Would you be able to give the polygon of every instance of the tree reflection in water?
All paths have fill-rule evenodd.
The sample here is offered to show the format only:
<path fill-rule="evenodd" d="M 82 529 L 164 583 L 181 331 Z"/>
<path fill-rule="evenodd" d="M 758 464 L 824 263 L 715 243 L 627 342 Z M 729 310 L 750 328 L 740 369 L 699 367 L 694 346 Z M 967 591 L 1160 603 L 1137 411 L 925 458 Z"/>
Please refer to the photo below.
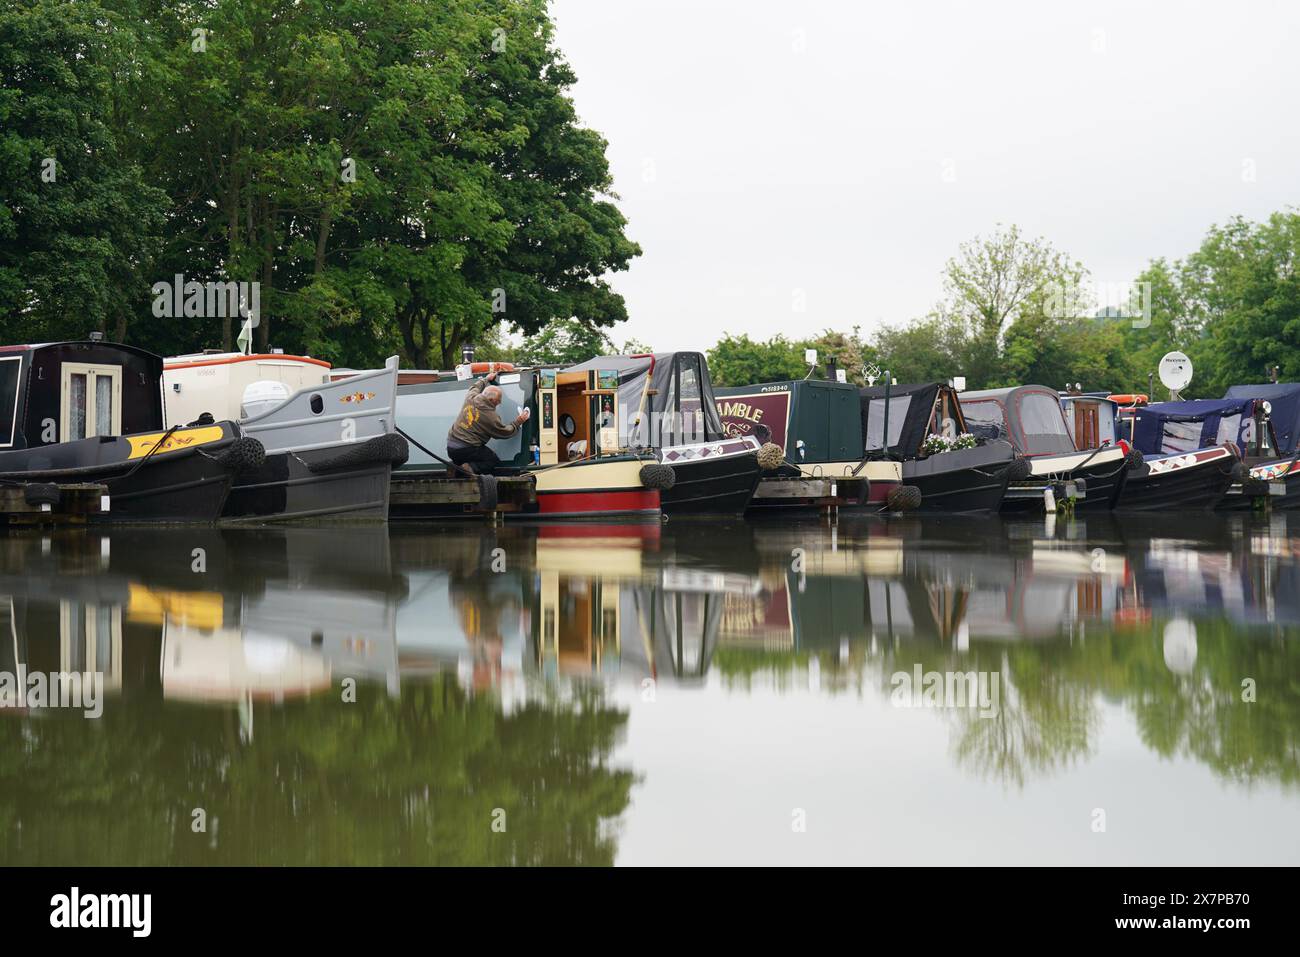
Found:
<path fill-rule="evenodd" d="M 610 707 L 596 689 L 581 690 L 565 701 L 532 702 L 505 715 L 491 696 L 469 697 L 450 675 L 405 683 L 400 698 L 389 697 L 380 686 L 362 686 L 353 705 L 329 694 L 283 704 L 254 705 L 257 734 L 244 743 L 233 711 L 146 701 L 117 703 L 97 722 L 70 715 L 0 721 L 0 858 L 7 864 L 504 864 L 609 865 L 615 856 L 616 836 L 612 825 L 627 807 L 634 774 L 610 765 L 610 754 L 626 724 L 628 714 Z M 206 833 L 191 829 L 196 807 L 207 813 Z M 492 830 L 496 808 L 504 809 L 504 831 Z"/>

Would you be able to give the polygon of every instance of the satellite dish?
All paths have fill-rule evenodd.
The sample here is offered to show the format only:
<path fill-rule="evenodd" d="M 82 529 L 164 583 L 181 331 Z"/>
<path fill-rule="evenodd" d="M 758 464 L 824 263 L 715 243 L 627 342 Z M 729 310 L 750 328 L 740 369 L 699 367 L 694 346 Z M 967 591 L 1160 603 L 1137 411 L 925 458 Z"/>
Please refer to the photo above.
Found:
<path fill-rule="evenodd" d="M 1173 351 L 1164 355 L 1160 361 L 1158 371 L 1160 381 L 1172 393 L 1177 393 L 1188 386 L 1192 380 L 1193 368 L 1191 361 L 1184 353 Z"/>

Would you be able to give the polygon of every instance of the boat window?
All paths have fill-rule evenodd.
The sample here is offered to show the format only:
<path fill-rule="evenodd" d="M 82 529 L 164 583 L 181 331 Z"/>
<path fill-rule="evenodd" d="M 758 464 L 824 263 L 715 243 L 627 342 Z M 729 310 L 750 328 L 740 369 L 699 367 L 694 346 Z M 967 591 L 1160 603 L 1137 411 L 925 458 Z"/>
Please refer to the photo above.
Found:
<path fill-rule="evenodd" d="M 1034 454 L 1049 454 L 1075 451 L 1075 445 L 1067 429 L 1058 398 L 1054 395 L 1038 392 L 1028 392 L 1020 396 L 1017 409 L 1024 441 L 1024 452 Z"/>
<path fill-rule="evenodd" d="M 1165 452 L 1186 452 L 1193 451 L 1199 448 L 1202 429 L 1202 422 L 1198 421 L 1190 422 L 1179 422 L 1166 420 L 1163 424 L 1160 451 Z"/>
<path fill-rule="evenodd" d="M 677 437 L 679 430 L 679 417 L 677 395 L 677 375 L 667 375 L 664 380 L 664 390 L 662 395 L 656 397 L 655 402 L 657 414 L 651 417 L 650 428 L 650 445 L 657 447 L 666 447 L 678 444 Z"/>
<path fill-rule="evenodd" d="M 961 399 L 961 410 L 969 430 L 977 427 L 996 430 L 997 437 L 1007 438 L 1007 434 L 1002 405 L 996 400 L 982 400 L 974 401 Z"/>
<path fill-rule="evenodd" d="M 63 363 L 61 367 L 61 394 L 60 441 L 75 441 L 96 436 L 118 435 L 121 431 L 121 366 Z"/>
<path fill-rule="evenodd" d="M 688 444 L 706 441 L 702 393 L 698 368 L 698 360 L 693 357 L 684 357 L 680 360 L 679 397 L 680 428 L 672 444 Z"/>
<path fill-rule="evenodd" d="M 868 424 L 865 450 L 880 450 L 882 446 L 886 403 L 883 398 L 871 400 L 868 411 Z M 898 444 L 912 399 L 910 395 L 889 398 L 888 406 L 889 430 L 888 445 L 892 447 Z"/>
<path fill-rule="evenodd" d="M 21 367 L 21 357 L 16 356 L 0 359 L 0 447 L 12 446 L 16 425 L 17 406 Z"/>
<path fill-rule="evenodd" d="M 1221 417 L 1215 444 L 1238 443 L 1241 429 L 1241 413 Z"/>

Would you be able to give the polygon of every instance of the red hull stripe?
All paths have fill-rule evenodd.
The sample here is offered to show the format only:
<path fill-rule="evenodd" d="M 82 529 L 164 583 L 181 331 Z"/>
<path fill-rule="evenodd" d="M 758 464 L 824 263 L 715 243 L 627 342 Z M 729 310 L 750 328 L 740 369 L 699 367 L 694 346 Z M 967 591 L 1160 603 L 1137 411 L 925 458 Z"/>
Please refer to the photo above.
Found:
<path fill-rule="evenodd" d="M 569 514 L 580 513 L 605 513 L 636 512 L 660 509 L 659 491 L 655 490 L 631 490 L 627 491 L 611 491 L 539 492 L 537 496 L 539 514 L 562 513 Z"/>
<path fill-rule="evenodd" d="M 894 481 L 872 480 L 871 482 L 868 500 L 872 503 L 882 503 L 887 502 L 889 494 L 893 489 L 901 486 L 901 482 Z"/>

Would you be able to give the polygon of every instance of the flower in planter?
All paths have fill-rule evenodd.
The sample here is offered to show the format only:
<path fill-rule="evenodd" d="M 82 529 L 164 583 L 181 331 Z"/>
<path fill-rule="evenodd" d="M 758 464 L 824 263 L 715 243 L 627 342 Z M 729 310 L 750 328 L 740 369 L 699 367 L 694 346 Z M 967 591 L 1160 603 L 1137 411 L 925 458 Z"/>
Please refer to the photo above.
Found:
<path fill-rule="evenodd" d="M 977 438 L 972 433 L 962 433 L 954 438 L 939 434 L 931 434 L 926 437 L 921 449 L 922 455 L 933 455 L 958 450 L 975 448 L 977 444 Z"/>

